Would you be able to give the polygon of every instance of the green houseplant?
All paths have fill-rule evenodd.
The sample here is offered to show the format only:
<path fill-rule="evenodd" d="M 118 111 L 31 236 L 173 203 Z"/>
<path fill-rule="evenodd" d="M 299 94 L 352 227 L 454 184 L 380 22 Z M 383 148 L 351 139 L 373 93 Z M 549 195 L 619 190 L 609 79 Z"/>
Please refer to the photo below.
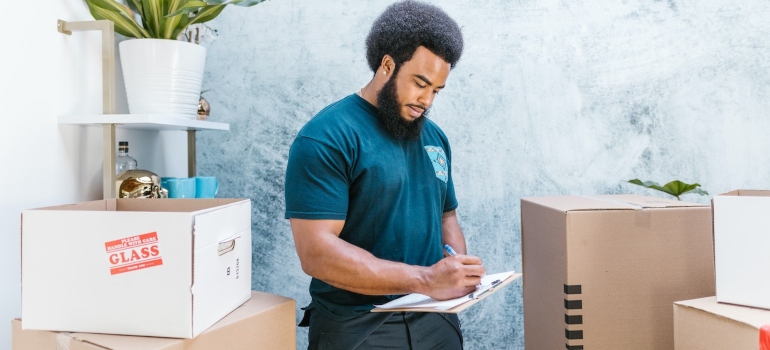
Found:
<path fill-rule="evenodd" d="M 210 0 L 206 1 L 196 0 L 128 0 L 126 5 L 115 0 L 86 0 L 90 11 L 94 18 L 99 20 L 103 19 L 112 21 L 115 25 L 115 31 L 127 37 L 138 38 L 176 39 L 183 30 L 190 25 L 207 22 L 217 17 L 227 5 L 248 6 L 253 6 L 266 0 Z M 138 16 L 140 21 L 135 20 Z"/>
<path fill-rule="evenodd" d="M 679 200 L 681 195 L 689 193 L 693 193 L 701 195 L 708 195 L 708 192 L 699 188 L 700 184 L 696 183 L 692 184 L 688 184 L 678 180 L 674 180 L 662 186 L 652 181 L 642 181 L 638 179 L 634 179 L 627 181 L 630 183 L 663 192 L 673 196 Z"/>
<path fill-rule="evenodd" d="M 253 6 L 266 0 L 124 0 L 125 4 L 115 0 L 85 0 L 94 19 L 112 21 L 116 32 L 131 39 L 120 42 L 119 51 L 129 110 L 130 114 L 144 114 L 174 116 L 196 119 L 206 58 L 206 48 L 196 44 L 175 39 L 189 26 L 206 22 L 216 18 L 227 5 Z"/>

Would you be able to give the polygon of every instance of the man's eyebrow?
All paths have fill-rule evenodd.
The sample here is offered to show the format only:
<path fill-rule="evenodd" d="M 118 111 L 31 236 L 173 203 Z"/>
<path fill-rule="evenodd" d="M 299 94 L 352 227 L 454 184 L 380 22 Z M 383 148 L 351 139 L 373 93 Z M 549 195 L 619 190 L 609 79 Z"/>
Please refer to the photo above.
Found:
<path fill-rule="evenodd" d="M 427 78 L 424 76 L 419 74 L 415 74 L 415 77 L 423 81 L 428 85 L 433 85 L 431 81 Z M 446 86 L 444 85 L 437 87 L 438 89 L 442 89 Z"/>

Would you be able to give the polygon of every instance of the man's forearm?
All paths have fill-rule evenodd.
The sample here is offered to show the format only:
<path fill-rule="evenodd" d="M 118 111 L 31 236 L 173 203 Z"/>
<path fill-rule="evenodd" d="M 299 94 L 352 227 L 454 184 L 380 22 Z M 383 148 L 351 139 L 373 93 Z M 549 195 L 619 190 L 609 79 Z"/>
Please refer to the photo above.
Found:
<path fill-rule="evenodd" d="M 428 268 L 379 259 L 367 251 L 340 239 L 334 231 L 319 226 L 320 221 L 292 220 L 292 227 L 303 270 L 309 275 L 339 288 L 366 295 L 381 295 L 404 294 L 425 290 Z"/>
<path fill-rule="evenodd" d="M 444 213 L 442 217 L 442 238 L 443 244 L 449 244 L 458 254 L 467 254 L 466 242 L 462 231 L 459 225 L 455 210 Z"/>

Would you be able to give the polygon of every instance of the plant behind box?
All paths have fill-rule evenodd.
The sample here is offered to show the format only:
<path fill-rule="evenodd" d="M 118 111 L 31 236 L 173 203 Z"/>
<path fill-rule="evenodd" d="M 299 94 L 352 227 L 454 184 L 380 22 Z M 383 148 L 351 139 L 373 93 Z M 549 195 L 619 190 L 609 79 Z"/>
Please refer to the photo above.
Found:
<path fill-rule="evenodd" d="M 127 37 L 140 38 L 169 39 L 176 39 L 183 30 L 190 25 L 207 22 L 217 17 L 227 5 L 253 6 L 266 0 L 209 0 L 205 1 L 195 0 L 126 0 L 127 6 L 115 0 L 86 0 L 90 11 L 94 18 L 98 20 L 109 20 L 113 22 L 115 31 Z M 141 18 L 141 24 L 135 20 L 135 15 Z"/>
<path fill-rule="evenodd" d="M 677 180 L 672 181 L 662 186 L 652 181 L 642 181 L 638 179 L 632 179 L 627 182 L 644 187 L 657 190 L 671 195 L 677 198 L 677 200 L 681 200 L 680 196 L 687 193 L 695 193 L 701 195 L 708 195 L 708 192 L 699 188 L 700 184 L 696 183 L 692 184 L 688 184 Z"/>

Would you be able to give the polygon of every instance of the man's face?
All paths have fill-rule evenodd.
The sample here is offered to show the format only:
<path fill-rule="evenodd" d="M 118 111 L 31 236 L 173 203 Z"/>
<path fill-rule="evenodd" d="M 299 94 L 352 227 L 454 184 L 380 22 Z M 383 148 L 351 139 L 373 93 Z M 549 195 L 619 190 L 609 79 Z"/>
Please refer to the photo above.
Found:
<path fill-rule="evenodd" d="M 421 45 L 415 52 L 412 59 L 398 66 L 392 73 L 391 77 L 378 94 L 378 105 L 380 117 L 385 123 L 387 128 L 398 138 L 405 138 L 416 139 L 420 133 L 427 113 L 436 95 L 445 85 L 450 69 L 450 64 Z"/>

